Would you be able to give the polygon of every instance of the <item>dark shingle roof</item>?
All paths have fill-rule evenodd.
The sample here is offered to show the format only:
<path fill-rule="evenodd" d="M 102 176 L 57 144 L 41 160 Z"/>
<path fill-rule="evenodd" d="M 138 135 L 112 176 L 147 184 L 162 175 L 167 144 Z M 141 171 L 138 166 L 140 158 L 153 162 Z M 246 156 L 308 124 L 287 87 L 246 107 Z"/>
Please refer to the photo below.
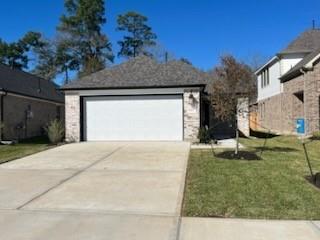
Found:
<path fill-rule="evenodd" d="M 181 61 L 170 61 L 166 63 L 158 63 L 149 57 L 141 56 L 126 62 L 81 78 L 63 86 L 62 89 L 66 90 L 75 89 L 109 89 L 124 88 L 157 87 L 198 86 L 207 84 L 207 74 L 197 69 L 191 65 Z"/>
<path fill-rule="evenodd" d="M 291 69 L 281 77 L 281 81 L 287 81 L 291 79 L 300 75 L 301 75 L 301 71 L 300 70 L 320 53 L 320 29 L 311 29 L 313 30 L 308 30 L 304 32 L 296 39 L 288 45 L 289 46 L 279 53 L 279 55 L 294 53 L 304 53 L 306 54 L 304 58 Z"/>
<path fill-rule="evenodd" d="M 58 91 L 58 85 L 57 85 L 50 81 L 40 78 L 36 76 L 17 69 L 12 69 L 8 66 L 0 63 L 0 90 L 32 97 L 34 97 L 57 102 L 64 102 L 64 94 Z"/>
<path fill-rule="evenodd" d="M 298 53 L 306 53 L 314 51 L 316 49 L 320 48 L 320 29 L 311 29 L 313 30 L 308 30 L 304 32 L 299 36 L 284 49 L 278 54 Z"/>

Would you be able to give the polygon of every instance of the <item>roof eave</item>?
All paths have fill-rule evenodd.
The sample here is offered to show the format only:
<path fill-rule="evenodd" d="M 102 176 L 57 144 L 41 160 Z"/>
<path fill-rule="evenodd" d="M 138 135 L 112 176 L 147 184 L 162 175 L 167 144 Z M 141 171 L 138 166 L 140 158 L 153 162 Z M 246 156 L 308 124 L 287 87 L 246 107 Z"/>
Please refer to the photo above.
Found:
<path fill-rule="evenodd" d="M 65 91 L 86 90 L 107 90 L 126 89 L 142 89 L 163 88 L 179 88 L 198 87 L 204 87 L 207 85 L 205 84 L 185 84 L 187 85 L 183 85 L 161 86 L 130 86 L 112 87 L 76 87 L 60 88 L 60 90 Z"/>
<path fill-rule="evenodd" d="M 286 74 L 281 77 L 280 78 L 281 82 L 285 82 L 290 80 L 303 74 L 303 72 L 305 72 L 312 71 L 315 63 L 317 61 L 320 59 L 320 53 L 319 53 L 312 59 L 303 66 L 301 68 L 297 69 L 294 71 L 288 74 Z"/>
<path fill-rule="evenodd" d="M 278 60 L 279 60 L 279 57 L 277 56 L 275 56 L 272 58 L 265 64 L 257 70 L 255 71 L 255 75 L 257 75 L 268 66 L 269 66 Z"/>

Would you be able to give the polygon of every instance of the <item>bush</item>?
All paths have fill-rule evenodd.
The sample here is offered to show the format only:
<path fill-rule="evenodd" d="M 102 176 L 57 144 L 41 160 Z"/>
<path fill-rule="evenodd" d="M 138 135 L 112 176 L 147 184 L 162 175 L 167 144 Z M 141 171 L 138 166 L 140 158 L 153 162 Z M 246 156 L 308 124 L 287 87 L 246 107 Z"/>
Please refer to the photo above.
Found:
<path fill-rule="evenodd" d="M 51 121 L 47 127 L 45 129 L 46 132 L 50 142 L 53 144 L 57 144 L 61 142 L 64 136 L 64 127 L 61 121 L 60 121 L 56 119 L 52 121 Z"/>
<path fill-rule="evenodd" d="M 201 127 L 199 130 L 198 134 L 198 138 L 201 144 L 202 143 L 209 143 L 211 140 L 211 133 L 210 129 L 209 129 L 206 127 Z"/>
<path fill-rule="evenodd" d="M 315 131 L 317 132 L 313 132 L 312 137 L 312 139 L 319 140 L 320 140 L 320 131 Z"/>

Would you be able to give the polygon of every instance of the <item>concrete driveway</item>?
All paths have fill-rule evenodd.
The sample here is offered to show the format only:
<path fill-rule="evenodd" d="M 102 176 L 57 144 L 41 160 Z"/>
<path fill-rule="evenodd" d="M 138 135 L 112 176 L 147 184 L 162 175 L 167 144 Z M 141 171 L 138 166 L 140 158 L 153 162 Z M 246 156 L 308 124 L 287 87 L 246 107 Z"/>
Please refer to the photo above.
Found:
<path fill-rule="evenodd" d="M 186 167 L 190 144 L 182 142 L 150 142 L 120 143 L 103 142 L 99 143 L 83 143 L 66 145 L 11 162 L 0 165 L 0 230 L 2 238 L 7 240 L 16 239 L 22 240 L 39 239 L 100 239 L 116 240 L 128 239 L 132 240 L 139 239 L 176 239 L 180 211 L 181 207 Z"/>

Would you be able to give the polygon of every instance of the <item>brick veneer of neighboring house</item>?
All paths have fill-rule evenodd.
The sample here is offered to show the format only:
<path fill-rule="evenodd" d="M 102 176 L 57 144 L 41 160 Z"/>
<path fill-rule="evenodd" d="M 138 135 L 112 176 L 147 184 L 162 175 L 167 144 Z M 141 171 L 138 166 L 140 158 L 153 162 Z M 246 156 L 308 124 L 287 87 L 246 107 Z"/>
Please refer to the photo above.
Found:
<path fill-rule="evenodd" d="M 0 130 L 0 139 L 5 140 L 16 140 L 39 136 L 44 134 L 44 127 L 52 120 L 56 118 L 64 119 L 64 97 L 62 93 L 58 91 L 58 85 L 50 81 L 43 79 L 31 74 L 17 69 L 13 69 L 6 65 L 0 64 L 0 122 L 3 122 L 4 128 Z"/>
<path fill-rule="evenodd" d="M 3 98 L 3 112 L 5 113 L 3 116 L 4 129 L 3 130 L 3 139 L 7 140 L 16 139 L 23 139 L 38 136 L 44 135 L 44 127 L 52 120 L 56 118 L 63 120 L 64 118 L 64 109 L 62 104 L 58 104 L 53 102 L 36 99 L 10 95 L 9 94 Z M 30 111 L 31 115 L 28 117 L 27 111 Z"/>
<path fill-rule="evenodd" d="M 272 132 L 284 134 L 292 134 L 296 133 L 296 120 L 299 118 L 304 118 L 306 123 L 306 134 L 310 135 L 314 132 L 320 130 L 319 119 L 320 114 L 319 110 L 320 108 L 319 104 L 320 92 L 320 64 L 316 63 L 312 71 L 309 71 L 303 74 L 283 83 L 283 91 L 282 93 L 258 102 L 258 113 L 261 127 L 259 128 L 262 130 L 270 129 Z"/>

